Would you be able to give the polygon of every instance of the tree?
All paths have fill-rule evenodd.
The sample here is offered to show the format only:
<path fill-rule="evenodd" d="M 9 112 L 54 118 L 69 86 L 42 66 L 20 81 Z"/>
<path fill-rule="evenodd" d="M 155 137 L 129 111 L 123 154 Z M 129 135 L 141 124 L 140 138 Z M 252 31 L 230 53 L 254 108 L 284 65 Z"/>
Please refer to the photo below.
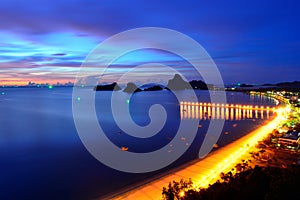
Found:
<path fill-rule="evenodd" d="M 177 181 L 170 182 L 167 188 L 165 187 L 163 187 L 162 196 L 163 194 L 163 200 L 181 200 L 185 199 L 185 195 L 187 191 L 192 190 L 193 186 L 192 180 L 190 179 L 187 181 L 186 181 L 182 179 L 179 182 Z"/>
<path fill-rule="evenodd" d="M 245 161 L 244 163 L 236 166 L 239 169 L 235 175 L 231 172 L 225 174 L 221 173 L 221 181 L 218 181 L 207 188 L 199 188 L 198 190 L 191 188 L 192 180 L 186 181 L 181 180 L 180 182 L 173 181 L 173 183 L 169 183 L 168 188 L 163 188 L 163 200 L 201 200 L 212 199 L 216 200 L 231 199 L 271 199 L 292 199 L 300 196 L 300 190 L 297 188 L 300 184 L 300 167 L 296 165 L 291 165 L 286 168 L 272 167 L 261 167 L 257 166 L 253 168 L 249 167 Z M 185 191 L 184 196 L 180 196 L 180 191 Z"/>

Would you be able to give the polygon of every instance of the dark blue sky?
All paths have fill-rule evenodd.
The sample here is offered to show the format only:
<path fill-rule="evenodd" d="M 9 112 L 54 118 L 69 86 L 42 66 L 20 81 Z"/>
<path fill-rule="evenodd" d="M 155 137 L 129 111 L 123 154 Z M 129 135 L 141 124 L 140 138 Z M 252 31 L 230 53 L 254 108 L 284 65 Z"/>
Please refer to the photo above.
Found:
<path fill-rule="evenodd" d="M 300 50 L 300 22 L 299 1 L 279 0 L 261 0 L 243 1 L 239 0 L 219 1 L 209 0 L 187 1 L 148 1 L 144 0 L 136 1 L 62 0 L 58 1 L 42 0 L 2 0 L 0 6 L 0 84 L 6 84 L 25 83 L 31 80 L 39 82 L 73 81 L 79 68 L 85 57 L 98 43 L 116 33 L 134 28 L 153 26 L 174 29 L 190 36 L 202 45 L 215 61 L 223 77 L 225 83 L 247 82 L 252 83 L 262 83 L 299 80 Z M 123 65 L 134 65 L 140 57 L 132 57 Z M 153 58 L 157 59 L 157 55 L 148 52 L 147 59 Z M 165 62 L 163 56 L 160 62 Z"/>

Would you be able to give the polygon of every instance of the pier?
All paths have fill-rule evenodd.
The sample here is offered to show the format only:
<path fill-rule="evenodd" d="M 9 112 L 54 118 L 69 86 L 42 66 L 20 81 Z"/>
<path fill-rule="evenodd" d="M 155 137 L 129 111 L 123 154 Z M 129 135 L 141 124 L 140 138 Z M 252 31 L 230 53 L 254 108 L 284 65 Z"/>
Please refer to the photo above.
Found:
<path fill-rule="evenodd" d="M 232 168 L 243 159 L 247 159 L 247 155 L 254 149 L 256 144 L 270 133 L 278 124 L 286 119 L 287 108 L 269 109 L 275 111 L 277 116 L 266 124 L 237 140 L 211 153 L 203 159 L 184 166 L 175 171 L 173 171 L 147 183 L 144 183 L 140 185 L 135 185 L 128 190 L 103 199 L 128 200 L 134 199 L 145 200 L 161 199 L 162 195 L 162 188 L 167 186 L 169 182 L 174 180 L 178 181 L 181 179 L 189 180 L 187 179 L 192 178 L 195 188 L 204 187 L 204 188 L 218 180 L 221 172 L 226 172 Z M 261 108 L 256 109 L 259 111 L 267 111 L 269 108 Z M 182 106 L 189 106 L 189 103 L 182 103 Z M 200 106 L 199 102 L 198 104 L 192 106 Z M 223 108 L 227 106 L 216 106 Z M 229 106 L 232 108 L 236 108 L 236 106 Z"/>
<path fill-rule="evenodd" d="M 206 120 L 215 119 L 232 120 L 255 119 L 265 119 L 263 118 L 269 119 L 270 115 L 275 111 L 275 107 L 264 106 L 252 105 L 230 104 L 218 104 L 202 102 L 180 102 L 180 113 L 181 119 L 193 119 Z"/>

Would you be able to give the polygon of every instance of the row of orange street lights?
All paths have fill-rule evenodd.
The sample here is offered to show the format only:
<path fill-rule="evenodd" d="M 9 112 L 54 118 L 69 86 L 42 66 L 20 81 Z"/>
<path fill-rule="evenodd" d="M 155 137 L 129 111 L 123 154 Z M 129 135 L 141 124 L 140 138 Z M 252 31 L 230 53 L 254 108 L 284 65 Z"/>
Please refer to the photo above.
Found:
<path fill-rule="evenodd" d="M 198 162 L 169 175 L 165 177 L 160 178 L 146 185 L 142 186 L 118 196 L 113 199 L 158 199 L 161 195 L 161 188 L 169 182 L 175 178 L 183 178 L 192 177 L 193 181 L 193 187 L 197 190 L 200 188 L 206 188 L 218 180 L 220 180 L 220 176 L 221 172 L 226 173 L 232 169 L 234 169 L 237 164 L 242 162 L 242 160 L 247 160 L 250 156 L 250 152 L 254 150 L 257 143 L 262 140 L 271 132 L 275 129 L 279 127 L 283 122 L 287 120 L 288 115 L 291 109 L 287 104 L 285 107 L 280 107 L 275 109 L 276 117 L 270 121 L 266 124 L 237 140 L 214 152 Z M 182 190 L 179 194 L 181 197 L 185 196 L 186 191 Z M 185 102 L 186 104 L 190 102 Z"/>
<path fill-rule="evenodd" d="M 264 107 L 264 106 L 243 105 L 235 104 L 217 104 L 213 103 L 199 102 L 192 102 L 182 101 L 181 103 L 180 101 L 180 106 L 185 106 L 183 105 L 192 106 L 199 106 L 212 107 L 216 107 L 233 108 L 247 109 L 252 110 L 275 110 L 275 107 L 271 108 L 268 106 Z"/>
<path fill-rule="evenodd" d="M 216 181 L 220 179 L 220 173 L 229 171 L 236 166 L 236 164 L 240 163 L 247 157 L 248 157 L 250 152 L 254 149 L 256 144 L 263 139 L 280 124 L 286 120 L 289 112 L 290 112 L 290 107 L 285 107 L 283 108 L 279 108 L 275 110 L 277 114 L 276 118 L 266 125 L 252 132 L 251 135 L 241 142 L 240 142 L 229 152 L 227 157 L 211 166 L 210 172 L 198 180 L 194 180 L 194 186 L 196 189 L 201 188 L 205 188 Z"/>
<path fill-rule="evenodd" d="M 211 119 L 220 119 L 233 120 L 252 119 L 253 117 L 258 118 L 258 112 L 260 112 L 260 118 L 264 119 L 264 113 L 266 113 L 267 120 L 268 118 L 269 120 L 269 115 L 271 111 L 273 114 L 273 110 L 248 109 L 229 107 L 221 107 L 201 106 L 197 106 L 181 105 L 180 108 L 180 114 L 182 119 L 198 119 L 202 120 Z M 251 111 L 255 111 L 254 113 Z"/>

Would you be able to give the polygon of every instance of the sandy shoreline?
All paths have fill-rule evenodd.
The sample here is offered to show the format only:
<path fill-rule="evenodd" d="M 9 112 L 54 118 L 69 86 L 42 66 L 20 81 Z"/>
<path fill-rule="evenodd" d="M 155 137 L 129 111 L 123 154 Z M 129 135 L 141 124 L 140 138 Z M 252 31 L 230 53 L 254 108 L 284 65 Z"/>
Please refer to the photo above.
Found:
<path fill-rule="evenodd" d="M 281 117 L 277 115 L 275 117 L 264 122 L 261 126 L 229 144 L 212 152 L 207 156 L 201 160 L 197 160 L 191 161 L 185 164 L 173 169 L 169 171 L 148 179 L 143 182 L 138 183 L 124 188 L 116 193 L 101 197 L 101 199 L 129 199 L 138 197 L 139 198 L 144 197 L 139 195 L 144 195 L 145 199 L 156 199 L 161 198 L 162 187 L 167 185 L 170 181 L 175 180 L 192 178 L 194 183 L 200 182 L 198 185 L 204 187 L 210 183 L 212 183 L 218 179 L 219 179 L 219 175 L 218 171 L 222 172 L 226 172 L 230 170 L 234 164 L 236 164 L 242 160 L 247 159 L 250 155 L 245 155 L 254 150 L 256 143 L 251 141 L 258 141 L 268 134 L 270 130 L 276 126 Z M 219 161 L 224 159 L 225 157 L 225 162 L 229 163 L 226 157 L 234 162 L 229 164 L 231 166 L 220 166 Z M 201 173 L 200 171 L 190 170 L 194 166 L 202 166 L 198 169 L 206 170 L 206 174 Z M 146 191 L 152 191 L 151 195 L 147 196 Z M 234 152 L 238 152 L 237 155 L 233 154 Z M 194 177 L 198 177 L 196 181 Z M 151 189 L 151 185 L 153 186 Z"/>

